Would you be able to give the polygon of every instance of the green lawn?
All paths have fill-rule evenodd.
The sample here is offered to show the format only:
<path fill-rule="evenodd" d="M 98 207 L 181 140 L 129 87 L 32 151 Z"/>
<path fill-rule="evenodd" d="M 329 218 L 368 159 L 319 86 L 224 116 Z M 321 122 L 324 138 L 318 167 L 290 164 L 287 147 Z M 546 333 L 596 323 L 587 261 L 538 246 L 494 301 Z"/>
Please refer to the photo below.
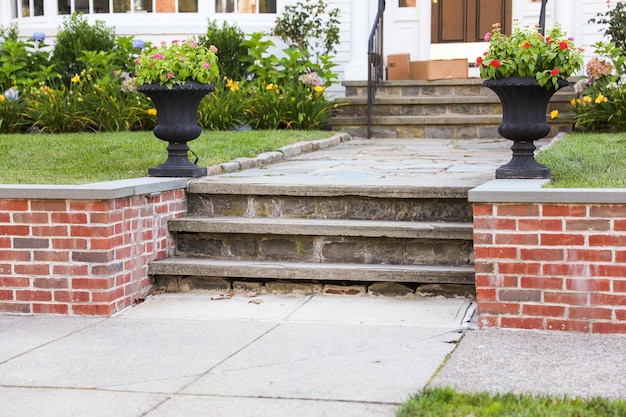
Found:
<path fill-rule="evenodd" d="M 626 133 L 607 133 L 603 134 L 579 133 L 571 133 L 544 151 L 538 153 L 536 157 L 537 161 L 551 168 L 551 182 L 547 187 L 560 188 L 626 188 Z"/>
<path fill-rule="evenodd" d="M 150 132 L 120 132 L 110 133 L 59 134 L 55 135 L 41 134 L 0 135 L 0 184 L 81 184 L 147 176 L 147 170 L 165 161 L 167 157 L 166 142 L 159 140 Z M 225 162 L 241 157 L 250 157 L 301 141 L 327 138 L 333 136 L 334 132 L 318 131 L 297 131 L 282 130 L 278 131 L 226 132 L 205 131 L 199 138 L 189 142 L 189 146 L 199 157 L 198 166 L 208 166 Z"/>
<path fill-rule="evenodd" d="M 410 398 L 397 413 L 397 417 L 562 417 L 621 417 L 626 416 L 626 401 L 621 400 L 611 401 L 599 398 L 583 399 L 544 396 L 516 395 L 511 394 L 495 395 L 484 393 L 469 394 L 459 393 L 451 389 L 426 389 L 422 392 Z"/>

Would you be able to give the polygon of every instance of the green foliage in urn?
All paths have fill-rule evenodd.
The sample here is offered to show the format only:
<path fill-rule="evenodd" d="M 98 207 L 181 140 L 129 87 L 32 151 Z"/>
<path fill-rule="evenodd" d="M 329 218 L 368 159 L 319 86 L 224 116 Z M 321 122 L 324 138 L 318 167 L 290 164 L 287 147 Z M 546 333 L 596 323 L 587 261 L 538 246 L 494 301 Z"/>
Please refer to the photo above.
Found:
<path fill-rule="evenodd" d="M 136 82 L 140 85 L 157 83 L 171 88 L 175 85 L 181 85 L 189 81 L 194 81 L 205 84 L 213 82 L 219 76 L 219 69 L 217 63 L 217 49 L 214 45 L 207 48 L 198 44 L 195 40 L 187 40 L 179 41 L 175 40 L 170 43 L 162 42 L 159 47 L 145 48 L 136 60 Z"/>
<path fill-rule="evenodd" d="M 496 24 L 489 33 L 485 34 L 485 41 L 489 42 L 488 50 L 476 60 L 482 78 L 497 79 L 507 77 L 535 77 L 540 85 L 547 88 L 558 88 L 557 79 L 566 79 L 580 69 L 583 63 L 582 50 L 574 45 L 572 37 L 568 38 L 558 25 L 548 31 L 545 37 L 540 34 L 536 27 L 521 27 L 516 24 L 511 35 L 506 35 L 501 32 L 500 25 Z"/>

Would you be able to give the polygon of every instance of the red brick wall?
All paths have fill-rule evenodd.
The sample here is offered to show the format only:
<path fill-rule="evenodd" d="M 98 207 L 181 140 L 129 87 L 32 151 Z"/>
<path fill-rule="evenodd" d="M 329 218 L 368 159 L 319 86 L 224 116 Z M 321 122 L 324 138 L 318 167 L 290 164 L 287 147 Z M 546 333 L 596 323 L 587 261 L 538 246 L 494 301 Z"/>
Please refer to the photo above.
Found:
<path fill-rule="evenodd" d="M 137 195 L 108 200 L 30 199 L 0 199 L 0 313 L 33 314 L 54 314 L 109 315 L 146 296 L 151 290 L 151 282 L 147 274 L 147 264 L 152 260 L 167 257 L 170 245 L 167 224 L 168 219 L 186 214 L 185 189 L 178 189 L 161 192 L 155 196 Z"/>
<path fill-rule="evenodd" d="M 476 285 L 479 319 L 479 326 L 509 328 L 554 330 L 599 333 L 626 333 L 626 204 L 476 203 L 474 207 L 474 236 L 476 271 Z"/>

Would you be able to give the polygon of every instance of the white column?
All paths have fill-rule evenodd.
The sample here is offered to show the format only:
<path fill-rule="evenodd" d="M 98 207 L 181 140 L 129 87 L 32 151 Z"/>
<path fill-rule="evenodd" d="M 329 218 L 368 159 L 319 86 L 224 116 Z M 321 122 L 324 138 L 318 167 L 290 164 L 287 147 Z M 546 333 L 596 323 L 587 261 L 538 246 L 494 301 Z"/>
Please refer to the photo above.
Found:
<path fill-rule="evenodd" d="M 368 43 L 372 22 L 370 18 L 370 1 L 358 0 L 351 0 L 350 27 L 350 60 L 345 67 L 344 80 L 366 80 L 368 75 Z"/>
<path fill-rule="evenodd" d="M 418 9 L 418 35 L 418 52 L 417 57 L 411 59 L 418 60 L 430 60 L 431 32 L 431 18 L 432 0 L 419 0 L 417 5 Z"/>

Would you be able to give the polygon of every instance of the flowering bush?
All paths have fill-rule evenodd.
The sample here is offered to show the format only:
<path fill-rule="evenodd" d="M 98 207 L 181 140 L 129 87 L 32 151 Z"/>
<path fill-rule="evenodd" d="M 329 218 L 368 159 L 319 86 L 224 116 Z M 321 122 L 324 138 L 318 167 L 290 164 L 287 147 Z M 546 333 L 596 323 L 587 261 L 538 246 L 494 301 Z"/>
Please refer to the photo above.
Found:
<path fill-rule="evenodd" d="M 624 63 L 626 59 L 623 54 L 622 49 L 617 47 L 614 42 L 608 43 L 599 42 L 593 45 L 600 58 L 594 57 L 586 64 L 586 77 L 582 77 L 574 86 L 574 90 L 579 96 L 570 100 L 573 107 L 575 128 L 579 130 L 596 131 L 622 131 L 626 130 L 626 74 Z"/>
<path fill-rule="evenodd" d="M 574 47 L 573 38 L 566 38 L 559 25 L 550 30 L 545 37 L 540 34 L 536 28 L 514 26 L 514 30 L 510 36 L 501 33 L 500 24 L 495 24 L 490 32 L 485 35 L 485 41 L 489 42 L 489 48 L 477 61 L 481 77 L 497 79 L 507 77 L 535 77 L 540 85 L 549 89 L 553 86 L 558 89 L 558 78 L 565 79 L 581 68 L 583 61 L 581 48 Z"/>
<path fill-rule="evenodd" d="M 209 83 L 216 79 L 219 72 L 217 64 L 217 49 L 214 45 L 207 49 L 191 39 L 184 41 L 173 41 L 169 44 L 163 41 L 159 47 L 144 49 L 140 55 L 135 61 L 137 65 L 137 84 L 148 84 L 157 83 L 172 88 L 173 85 L 181 85 L 188 81 L 196 81 L 202 83 Z"/>

